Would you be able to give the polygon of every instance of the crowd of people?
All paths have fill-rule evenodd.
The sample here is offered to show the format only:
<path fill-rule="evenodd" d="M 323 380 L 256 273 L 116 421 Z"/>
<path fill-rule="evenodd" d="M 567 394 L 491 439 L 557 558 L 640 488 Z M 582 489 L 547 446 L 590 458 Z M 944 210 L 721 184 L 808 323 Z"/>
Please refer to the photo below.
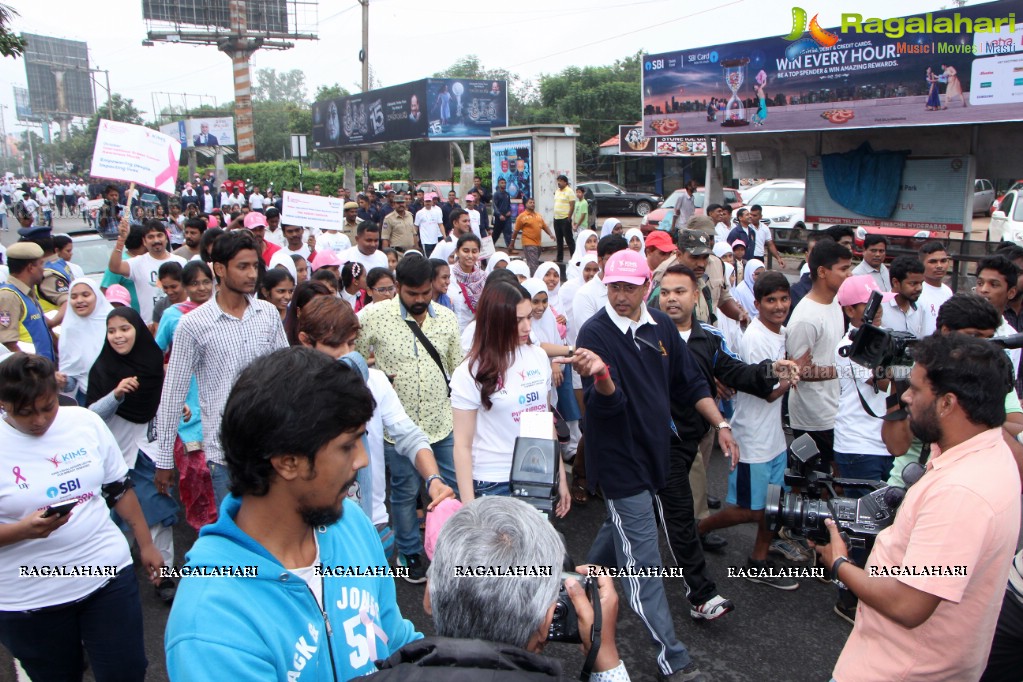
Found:
<path fill-rule="evenodd" d="M 787 566 L 818 566 L 837 586 L 835 612 L 854 626 L 833 674 L 836 680 L 1010 679 L 1022 669 L 1023 555 L 1012 557 L 1019 529 L 1023 418 L 1019 354 L 976 339 L 1014 335 L 1023 314 L 1023 248 L 1007 244 L 977 265 L 975 293 L 954 293 L 944 282 L 951 259 L 940 241 L 887 263 L 885 237 L 869 236 L 854 267 L 849 227 L 815 233 L 798 283 L 764 265 L 778 251 L 755 205 L 731 219 L 727 207 L 712 204 L 702 216 L 681 200 L 670 231 L 625 230 L 617 218 L 589 231 L 585 198 L 560 177 L 552 227 L 528 203 L 513 222 L 502 190 L 487 192 L 477 180 L 469 196 L 367 192 L 347 203 L 337 229 L 314 230 L 285 222 L 271 195 L 251 187 L 216 204 L 196 202 L 191 182 L 164 215 L 134 221 L 110 186 L 99 228 L 116 237 L 102 283 L 78 274 L 46 222 L 19 214 L 21 240 L 6 250 L 7 280 L 0 288 L 0 400 L 6 476 L 0 482 L 0 641 L 33 679 L 81 679 L 84 649 L 97 679 L 144 679 L 141 603 L 129 549 L 133 544 L 159 598 L 173 604 L 164 641 L 172 680 L 451 676 L 451 670 L 507 669 L 509 679 L 559 677 L 561 665 L 540 655 L 557 610 L 565 545 L 551 524 L 518 498 L 511 472 L 523 415 L 549 414 L 559 465 L 550 493 L 552 514 L 569 533 L 573 506 L 599 504 L 607 512 L 584 563 L 621 569 L 625 600 L 651 635 L 651 656 L 628 664 L 676 680 L 709 680 L 676 631 L 661 569 L 660 527 L 672 562 L 682 570 L 690 618 L 712 622 L 735 610 L 704 555 L 728 544 L 716 530 L 750 523 L 757 531 L 740 574 L 756 584 L 791 592 L 801 586 Z M 908 487 L 907 465 L 923 464 L 928 474 L 909 488 L 894 524 L 869 548 L 848 548 L 832 523 L 832 543 L 817 547 L 794 528 L 771 529 L 765 516 L 769 485 L 784 486 L 789 435 L 815 441 L 823 473 Z M 596 602 L 571 578 L 563 586 L 578 615 L 591 680 L 629 679 L 615 645 L 616 588 L 606 575 L 595 582 Z M 883 374 L 853 363 L 842 353 L 865 323 L 913 334 L 915 366 Z M 409 583 L 422 584 L 438 638 L 427 638 L 400 613 L 392 576 L 357 574 L 389 565 Z M 172 531 L 180 516 L 200 533 L 186 560 L 193 573 L 250 567 L 229 580 L 179 576 Z M 511 580 L 495 575 L 454 578 L 458 566 L 547 566 L 549 575 Z M 18 580 L 19 567 L 108 567 L 59 583 Z M 965 566 L 955 577 L 875 576 L 877 567 Z M 724 501 L 708 494 L 707 471 L 716 448 L 730 468 Z M 546 231 L 557 243 L 558 257 L 544 262 L 539 236 Z M 874 320 L 862 319 L 875 291 L 884 301 Z M 595 604 L 604 625 L 591 640 Z M 524 259 L 513 249 L 521 233 Z"/>

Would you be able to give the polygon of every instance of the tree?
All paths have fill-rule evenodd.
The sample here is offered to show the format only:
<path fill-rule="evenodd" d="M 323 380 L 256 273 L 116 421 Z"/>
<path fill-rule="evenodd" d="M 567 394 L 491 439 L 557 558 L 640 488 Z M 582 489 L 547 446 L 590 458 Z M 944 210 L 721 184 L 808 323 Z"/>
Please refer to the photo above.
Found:
<path fill-rule="evenodd" d="M 50 158 L 72 163 L 79 168 L 87 168 L 91 166 L 91 159 L 101 118 L 139 125 L 143 125 L 142 112 L 135 107 L 133 100 L 114 92 L 108 103 L 99 107 L 96 113 L 83 125 L 71 125 L 67 139 L 60 139 L 52 145 L 48 155 Z"/>
<path fill-rule="evenodd" d="M 342 87 L 337 83 L 332 84 L 334 85 L 326 86 L 321 85 L 317 88 L 313 98 L 314 103 L 332 99 L 349 96 L 350 92 L 346 89 Z"/>
<path fill-rule="evenodd" d="M 254 102 L 288 103 L 298 106 L 307 106 L 305 76 L 304 72 L 298 69 L 278 73 L 276 69 L 271 68 L 257 69 L 256 78 L 256 83 L 252 88 L 252 98 Z"/>
<path fill-rule="evenodd" d="M 20 16 L 18 12 L 8 5 L 0 4 L 0 55 L 7 57 L 12 57 L 16 58 L 22 55 L 26 44 L 24 38 L 16 35 L 10 31 L 8 27 L 14 17 Z"/>

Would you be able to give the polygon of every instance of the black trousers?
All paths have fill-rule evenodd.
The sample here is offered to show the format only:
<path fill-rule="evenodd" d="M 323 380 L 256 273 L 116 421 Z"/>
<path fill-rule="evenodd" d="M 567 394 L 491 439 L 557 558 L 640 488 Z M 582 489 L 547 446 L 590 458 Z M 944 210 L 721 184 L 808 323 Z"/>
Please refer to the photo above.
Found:
<path fill-rule="evenodd" d="M 663 520 L 670 548 L 675 564 L 683 569 L 688 601 L 695 606 L 703 604 L 717 593 L 716 585 L 707 574 L 707 566 L 697 530 L 692 493 L 689 481 L 689 473 L 695 457 L 699 456 L 697 441 L 689 442 L 672 437 L 670 453 L 671 461 L 667 486 L 659 492 L 663 510 Z"/>
<path fill-rule="evenodd" d="M 553 223 L 557 247 L 557 255 L 556 260 L 563 263 L 563 240 L 567 243 L 569 255 L 573 254 L 575 250 L 575 240 L 573 235 L 571 217 L 562 219 L 554 219 Z"/>
<path fill-rule="evenodd" d="M 1010 592 L 1006 591 L 1001 611 L 999 616 L 987 665 L 980 682 L 1017 682 L 1023 678 L 1023 604 Z"/>

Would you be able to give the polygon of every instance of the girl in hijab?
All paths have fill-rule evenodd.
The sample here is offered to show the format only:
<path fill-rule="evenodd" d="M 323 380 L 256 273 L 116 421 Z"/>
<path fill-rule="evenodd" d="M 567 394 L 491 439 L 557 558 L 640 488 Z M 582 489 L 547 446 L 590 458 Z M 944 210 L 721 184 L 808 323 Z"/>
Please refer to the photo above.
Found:
<path fill-rule="evenodd" d="M 476 315 L 478 304 L 487 275 L 479 266 L 480 239 L 475 234 L 467 233 L 458 238 L 455 251 L 456 262 L 450 267 L 451 279 L 448 290 L 448 295 L 457 318 L 460 330 L 464 330 Z"/>
<path fill-rule="evenodd" d="M 742 283 L 737 286 L 735 292 L 735 297 L 747 312 L 751 320 L 756 318 L 758 313 L 755 304 L 755 300 L 753 288 L 758 277 L 761 271 L 766 267 L 762 261 L 755 259 L 751 259 L 746 264 Z"/>
<path fill-rule="evenodd" d="M 584 255 L 580 262 L 580 266 L 577 275 L 569 277 L 567 282 L 562 286 L 559 292 L 559 301 L 561 306 L 557 311 L 564 315 L 567 320 L 571 320 L 574 298 L 579 289 L 599 271 L 598 260 L 595 253 L 589 253 Z M 569 325 L 569 341 L 574 343 L 574 338 L 578 331 Z"/>
<path fill-rule="evenodd" d="M 152 423 L 159 405 L 164 377 L 163 354 L 139 314 L 130 307 L 122 307 L 111 311 L 107 317 L 106 341 L 90 371 L 86 401 L 90 409 L 103 418 L 117 441 L 125 460 L 155 546 L 161 553 L 165 565 L 174 565 L 173 526 L 177 520 L 177 504 L 172 497 L 158 493 L 154 484 L 155 466 L 152 460 L 157 451 L 156 433 Z M 176 586 L 172 579 L 166 578 L 155 587 L 159 597 L 169 603 L 173 598 Z M 122 530 L 127 530 L 127 525 L 117 518 Z"/>
<path fill-rule="evenodd" d="M 75 398 L 79 405 L 85 407 L 89 372 L 103 346 L 106 336 L 106 318 L 113 307 L 92 280 L 84 278 L 73 281 L 69 289 L 68 307 L 73 314 L 65 315 L 59 340 L 59 365 L 58 382 L 62 374 L 65 378 L 64 393 Z"/>
<path fill-rule="evenodd" d="M 193 376 L 186 399 L 191 418 L 179 422 L 174 448 L 174 462 L 179 475 L 179 495 L 185 509 L 185 520 L 196 530 L 209 523 L 216 521 L 218 515 L 210 472 L 206 464 L 197 381 Z M 182 317 L 208 301 L 213 295 L 213 274 L 208 265 L 201 261 L 191 261 L 182 269 L 182 281 L 188 300 L 170 307 L 161 318 L 155 338 L 157 344 L 165 354 L 171 354 L 173 337 Z"/>
<path fill-rule="evenodd" d="M 597 232 L 587 229 L 580 231 L 577 237 L 576 246 L 575 250 L 569 262 L 566 272 L 567 279 L 571 280 L 580 274 L 581 270 L 583 257 L 588 253 L 595 253 L 597 248 L 598 239 Z"/>
<path fill-rule="evenodd" d="M 620 235 L 624 232 L 624 228 L 620 221 L 616 218 L 609 218 L 604 221 L 602 227 L 600 237 L 600 239 L 613 234 L 616 235 Z"/>
<path fill-rule="evenodd" d="M 560 268 L 556 263 L 550 262 L 540 263 L 534 277 L 545 283 L 548 300 L 548 305 L 557 324 L 560 343 L 564 343 L 567 336 L 567 316 L 562 312 L 560 296 L 561 283 Z"/>
<path fill-rule="evenodd" d="M 713 253 L 721 259 L 724 267 L 725 278 L 731 288 L 735 289 L 737 283 L 733 252 L 727 243 L 716 242 L 713 247 Z M 730 349 L 737 351 L 743 334 L 741 326 L 734 320 L 721 314 L 717 320 L 716 325 L 724 335 L 727 344 Z"/>
<path fill-rule="evenodd" d="M 518 259 L 509 261 L 507 269 L 517 276 L 520 283 L 530 278 L 529 268 L 525 261 Z"/>
<path fill-rule="evenodd" d="M 488 276 L 496 270 L 506 268 L 511 260 L 506 252 L 497 252 L 488 260 L 485 272 Z"/>
<path fill-rule="evenodd" d="M 645 240 L 642 231 L 638 228 L 630 228 L 625 234 L 625 238 L 629 249 L 639 252 L 640 254 L 644 254 L 645 244 Z"/>

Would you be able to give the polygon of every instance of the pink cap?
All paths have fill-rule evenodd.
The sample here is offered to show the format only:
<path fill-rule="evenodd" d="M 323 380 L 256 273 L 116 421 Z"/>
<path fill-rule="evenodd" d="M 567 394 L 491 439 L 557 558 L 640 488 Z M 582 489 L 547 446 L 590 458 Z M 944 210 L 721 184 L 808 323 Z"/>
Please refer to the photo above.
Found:
<path fill-rule="evenodd" d="M 246 229 L 253 230 L 259 227 L 265 228 L 268 224 L 265 216 L 261 213 L 253 211 L 246 215 L 243 221 L 243 224 Z"/>
<path fill-rule="evenodd" d="M 868 274 L 848 277 L 841 285 L 837 295 L 837 301 L 842 306 L 854 306 L 858 304 L 867 303 L 873 291 L 881 291 L 872 275 Z M 887 302 L 893 299 L 897 294 L 881 292 L 883 301 Z"/>
<path fill-rule="evenodd" d="M 424 199 L 435 200 L 439 197 L 438 196 L 436 192 L 432 192 L 425 194 Z"/>
<path fill-rule="evenodd" d="M 426 524 L 424 542 L 424 547 L 427 558 L 432 561 L 437 540 L 443 526 L 446 521 L 458 511 L 462 508 L 462 503 L 455 499 L 446 499 L 439 504 L 431 511 L 426 514 Z"/>
<path fill-rule="evenodd" d="M 644 255 L 630 249 L 626 249 L 617 252 L 611 256 L 605 265 L 603 279 L 604 284 L 609 284 L 619 282 L 636 285 L 642 285 L 650 278 L 651 273 Z"/>
<path fill-rule="evenodd" d="M 108 287 L 104 293 L 108 301 L 112 304 L 118 304 L 130 307 L 131 305 L 131 297 L 129 292 L 123 285 L 115 284 Z"/>
<path fill-rule="evenodd" d="M 335 266 L 340 267 L 344 264 L 333 251 L 329 249 L 325 249 L 317 252 L 311 263 L 312 270 L 315 271 L 325 267 L 330 267 Z"/>
<path fill-rule="evenodd" d="M 471 201 L 475 202 L 477 197 L 473 194 L 468 194 L 463 200 L 467 202 Z"/>
<path fill-rule="evenodd" d="M 190 183 L 186 183 L 185 185 L 185 189 L 193 189 L 193 185 Z"/>
<path fill-rule="evenodd" d="M 216 228 L 220 227 L 220 223 L 215 215 L 210 215 L 207 219 L 207 228 Z"/>

